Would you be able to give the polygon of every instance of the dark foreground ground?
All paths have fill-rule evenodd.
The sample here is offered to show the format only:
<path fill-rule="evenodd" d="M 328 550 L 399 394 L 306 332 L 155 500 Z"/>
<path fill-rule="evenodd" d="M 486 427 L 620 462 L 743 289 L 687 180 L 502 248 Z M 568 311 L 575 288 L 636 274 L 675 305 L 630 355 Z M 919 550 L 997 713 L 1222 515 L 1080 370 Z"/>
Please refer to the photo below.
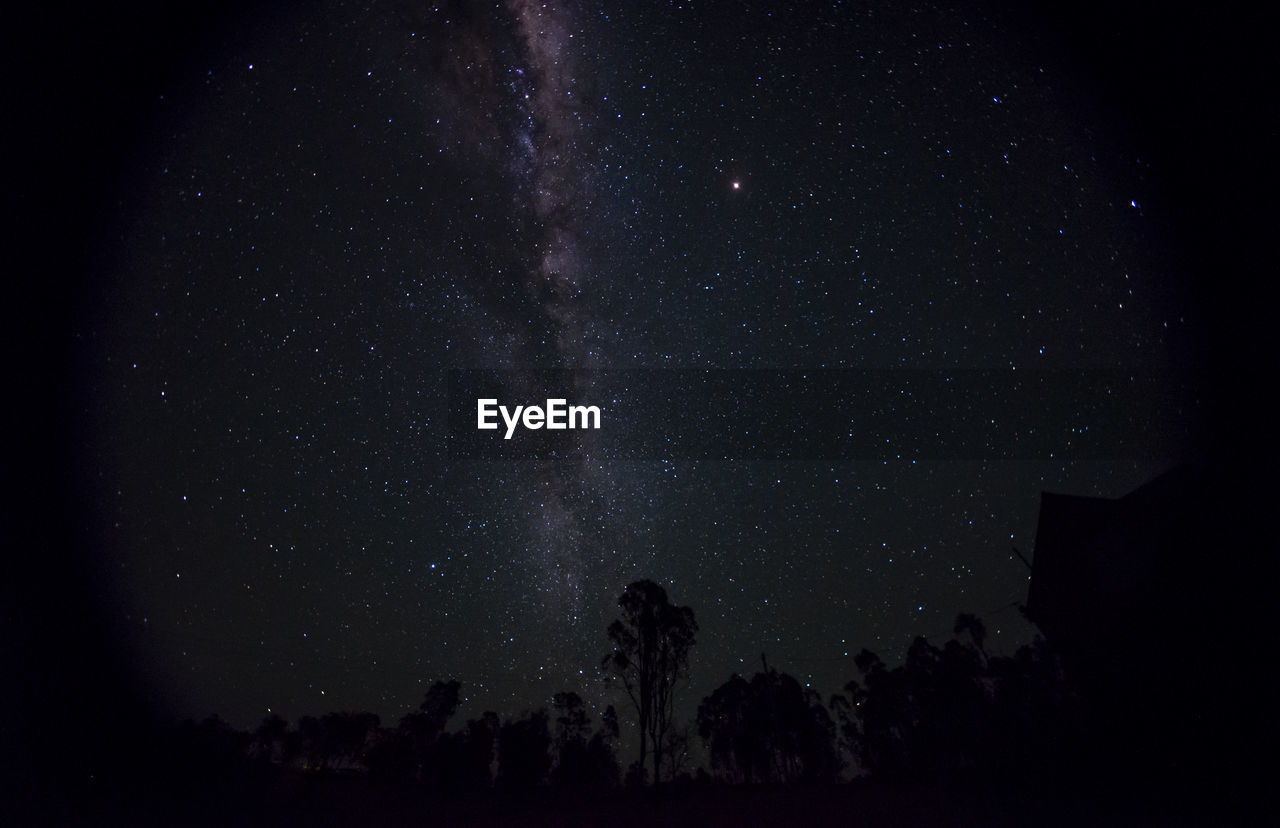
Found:
<path fill-rule="evenodd" d="M 411 826 L 452 825 L 497 826 L 698 826 L 793 825 L 816 826 L 1135 826 L 1254 825 L 1274 824 L 1257 805 L 1225 800 L 1192 806 L 1169 799 L 1102 801 L 1084 796 L 1069 799 L 990 795 L 960 790 L 894 790 L 859 784 L 812 788 L 712 788 L 623 793 L 607 797 L 579 797 L 546 791 L 517 802 L 477 798 L 442 802 L 419 793 L 387 790 L 360 778 L 294 778 L 275 779 L 268 788 L 251 785 L 220 794 L 177 795 L 160 790 L 126 796 L 99 790 L 71 801 L 48 797 L 14 824 L 62 825 Z"/>

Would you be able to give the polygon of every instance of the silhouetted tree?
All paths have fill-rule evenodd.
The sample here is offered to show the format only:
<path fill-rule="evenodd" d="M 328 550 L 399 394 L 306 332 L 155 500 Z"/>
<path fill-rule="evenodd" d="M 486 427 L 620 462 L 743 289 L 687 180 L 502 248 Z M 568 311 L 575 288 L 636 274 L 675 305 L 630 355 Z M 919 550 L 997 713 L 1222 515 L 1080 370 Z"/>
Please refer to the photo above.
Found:
<path fill-rule="evenodd" d="M 492 711 L 486 711 L 479 720 L 469 720 L 467 728 L 468 742 L 462 767 L 466 772 L 465 779 L 476 787 L 489 787 L 492 783 L 493 766 L 497 758 L 500 724 L 498 714 Z"/>
<path fill-rule="evenodd" d="M 556 742 L 558 747 L 575 742 L 585 742 L 590 733 L 590 720 L 581 697 L 575 692 L 559 692 L 554 695 L 553 704 L 556 714 Z"/>
<path fill-rule="evenodd" d="M 602 732 L 608 740 L 616 740 L 620 734 L 620 730 L 616 710 L 613 705 L 608 705 L 602 716 Z"/>
<path fill-rule="evenodd" d="M 616 786 L 619 772 L 612 744 L 618 735 L 616 715 L 611 705 L 605 712 L 601 729 L 593 734 L 583 700 L 575 692 L 556 693 L 553 700 L 556 717 L 555 748 L 556 761 L 551 777 L 555 785 L 582 790 L 605 790 Z"/>
<path fill-rule="evenodd" d="M 331 712 L 318 719 L 308 716 L 300 720 L 299 728 L 307 769 L 314 770 L 356 769 L 364 765 L 365 751 L 371 737 L 377 730 L 379 722 L 378 715 L 371 713 Z"/>
<path fill-rule="evenodd" d="M 405 731 L 401 727 L 379 729 L 366 756 L 366 764 L 372 777 L 387 783 L 402 784 L 415 778 L 417 768 L 412 746 Z"/>
<path fill-rule="evenodd" d="M 511 794 L 524 793 L 546 782 L 551 763 L 551 739 L 546 710 L 539 709 L 521 719 L 502 724 L 499 734 L 499 760 L 497 784 L 505 792 Z"/>
<path fill-rule="evenodd" d="M 288 761 L 289 731 L 288 722 L 277 714 L 272 714 L 265 718 L 255 731 L 249 750 L 251 758 L 265 764 L 281 764 Z"/>
<path fill-rule="evenodd" d="M 383 733 L 369 752 L 367 763 L 373 774 L 387 781 L 402 781 L 413 779 L 431 783 L 438 782 L 438 775 L 433 769 L 437 764 L 438 742 L 459 705 L 460 683 L 454 680 L 448 682 L 436 681 L 429 689 L 419 708 L 403 717 L 395 730 Z"/>
<path fill-rule="evenodd" d="M 621 681 L 636 711 L 640 730 L 640 768 L 643 773 L 647 753 L 651 753 L 654 785 L 660 781 L 661 764 L 674 711 L 675 687 L 687 672 L 689 651 L 695 642 L 697 626 L 691 607 L 671 605 L 664 588 L 649 580 L 641 580 L 628 585 L 618 601 L 623 615 L 609 626 L 607 633 L 614 649 L 601 661 L 606 678 Z"/>
<path fill-rule="evenodd" d="M 817 694 L 801 686 L 791 675 L 768 670 L 754 676 L 749 682 L 736 675 L 703 700 L 698 711 L 699 732 L 709 749 L 712 765 L 736 782 L 834 782 L 840 764 L 835 742 L 835 726 Z"/>
<path fill-rule="evenodd" d="M 1078 784 L 1090 785 L 1094 781 L 1084 778 L 1097 764 L 1098 739 L 1097 722 L 1090 720 L 1076 684 L 1064 671 L 1057 654 L 1040 638 L 1030 645 L 1022 647 L 1010 658 L 991 658 L 988 672 L 994 691 L 992 720 L 987 739 L 993 746 L 988 773 L 1002 784 L 1037 791 L 1063 790 Z"/>
<path fill-rule="evenodd" d="M 961 614 L 954 625 L 957 637 L 940 649 L 919 637 L 912 643 L 902 665 L 890 671 L 876 655 L 864 650 L 854 660 L 863 677 L 846 685 L 849 697 L 832 699 L 846 743 L 863 769 L 880 778 L 907 781 L 967 780 L 999 785 L 1029 774 L 1043 780 L 1054 775 L 1048 768 L 1062 768 L 1051 756 L 1062 756 L 1078 731 L 1078 709 L 1062 694 L 1066 686 L 1040 653 L 1040 647 L 1022 648 L 1013 659 L 988 657 L 984 651 L 985 627 L 975 615 Z"/>
<path fill-rule="evenodd" d="M 985 659 L 986 653 L 984 645 L 986 634 L 985 624 L 976 616 L 970 613 L 962 613 L 957 616 L 953 632 L 956 636 L 967 635 L 972 645 Z"/>
<path fill-rule="evenodd" d="M 500 726 L 497 714 L 488 710 L 478 719 L 469 720 L 463 729 L 455 733 L 443 734 L 437 742 L 433 751 L 430 772 L 433 783 L 442 790 L 460 793 L 483 791 L 491 787 L 493 782 L 493 765 L 497 754 Z"/>
<path fill-rule="evenodd" d="M 587 745 L 587 760 L 593 785 L 596 790 L 609 790 L 618 786 L 621 774 L 621 769 L 617 759 L 615 746 L 620 734 L 617 714 L 613 705 L 608 705 L 602 714 L 600 728 L 595 731 Z"/>
<path fill-rule="evenodd" d="M 556 715 L 555 726 L 556 730 L 555 741 L 556 761 L 551 780 L 559 785 L 574 786 L 583 784 L 589 774 L 589 768 L 587 764 L 587 746 L 590 733 L 590 721 L 581 698 L 578 694 L 570 692 L 560 692 L 553 697 L 553 705 Z"/>
<path fill-rule="evenodd" d="M 303 716 L 298 723 L 298 731 L 304 770 L 311 770 L 323 769 L 326 763 L 324 730 L 322 724 L 318 718 L 313 716 Z"/>
<path fill-rule="evenodd" d="M 735 673 L 709 696 L 703 699 L 699 706 L 697 717 L 700 735 L 708 749 L 712 766 L 725 774 L 732 783 L 748 783 L 753 782 L 756 764 L 755 755 L 760 752 L 753 743 L 758 736 L 750 727 L 751 689 L 747 681 Z"/>
<path fill-rule="evenodd" d="M 460 682 L 452 680 L 448 682 L 437 681 L 430 687 L 424 700 L 419 706 L 419 710 L 406 717 L 405 722 L 409 730 L 426 742 L 432 741 L 441 734 L 456 711 L 459 704 Z"/>
<path fill-rule="evenodd" d="M 370 712 L 337 712 L 326 714 L 321 720 L 325 728 L 331 756 L 335 766 L 350 768 L 363 767 L 365 753 L 371 735 L 377 732 L 380 722 L 379 716 Z"/>
<path fill-rule="evenodd" d="M 619 734 L 615 710 L 611 704 L 602 716 L 602 725 L 592 736 L 587 744 L 586 763 L 588 770 L 588 782 L 596 790 L 608 790 L 618 786 L 620 771 L 614 746 Z"/>
<path fill-rule="evenodd" d="M 669 727 L 664 741 L 663 756 L 667 770 L 667 778 L 671 780 L 689 780 L 688 768 L 691 727 L 687 725 Z"/>

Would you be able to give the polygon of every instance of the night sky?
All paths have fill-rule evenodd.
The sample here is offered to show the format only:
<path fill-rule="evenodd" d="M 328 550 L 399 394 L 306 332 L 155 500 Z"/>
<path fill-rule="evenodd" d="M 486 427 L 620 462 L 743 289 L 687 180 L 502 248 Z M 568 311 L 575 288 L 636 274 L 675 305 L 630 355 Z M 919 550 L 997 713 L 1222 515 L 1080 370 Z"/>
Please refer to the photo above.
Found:
<path fill-rule="evenodd" d="M 1010 652 L 1034 635 L 1015 605 L 1025 600 L 1035 525 L 1041 490 L 1116 498 L 1197 452 L 1213 406 L 1203 373 L 1212 355 L 1187 258 L 1170 139 L 1126 103 L 1108 64 L 1050 23 L 976 6 L 873 4 L 580 4 L 346 4 L 222 17 L 206 28 L 171 26 L 153 77 L 136 58 L 137 103 L 102 125 L 120 151 L 95 155 L 103 206 L 91 207 L 72 336 L 66 455 L 80 500 L 72 510 L 90 546 L 84 567 L 105 634 L 154 708 L 179 717 L 218 714 L 238 726 L 341 709 L 370 709 L 392 723 L 438 678 L 462 680 L 467 716 L 544 706 L 556 690 L 577 690 L 597 708 L 614 701 L 596 673 L 623 586 L 645 576 L 694 609 L 700 627 L 683 714 L 732 673 L 759 670 L 761 656 L 828 696 L 857 675 L 852 656 L 866 646 L 894 664 L 917 634 L 945 641 L 958 611 L 983 617 L 995 652 Z M 604 407 L 601 431 L 564 431 L 536 452 L 496 459 L 458 451 L 449 377 L 492 368 L 509 404 L 540 402 L 537 370 L 570 369 L 574 400 Z M 808 375 L 875 389 L 808 432 L 767 391 Z M 671 393 L 704 374 L 764 404 L 777 432 L 743 443 L 744 415 L 721 396 Z M 663 453 L 673 418 L 685 442 Z"/>

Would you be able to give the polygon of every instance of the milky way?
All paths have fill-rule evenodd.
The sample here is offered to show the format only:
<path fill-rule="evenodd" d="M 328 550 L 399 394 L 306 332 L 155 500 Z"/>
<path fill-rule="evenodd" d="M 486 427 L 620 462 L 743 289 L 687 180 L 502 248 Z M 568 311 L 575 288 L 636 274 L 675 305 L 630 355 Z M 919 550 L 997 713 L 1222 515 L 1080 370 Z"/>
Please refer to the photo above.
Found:
<path fill-rule="evenodd" d="M 512 83 L 520 115 L 511 145 L 517 185 L 533 213 L 536 232 L 529 241 L 533 262 L 524 287 L 547 323 L 539 348 L 530 348 L 558 368 L 591 369 L 601 367 L 601 354 L 595 339 L 590 283 L 595 265 L 587 257 L 578 241 L 591 217 L 591 173 L 578 146 L 591 140 L 582 109 L 591 105 L 580 90 L 576 100 L 576 56 L 568 47 L 574 33 L 567 13 L 553 3 L 512 2 L 511 8 L 518 34 L 518 65 L 507 68 L 518 80 Z M 538 507 L 532 516 L 532 532 L 539 587 L 548 595 L 549 623 L 576 625 L 591 556 L 599 552 L 596 537 L 588 537 L 581 525 L 602 509 L 588 509 L 596 500 L 613 499 L 617 494 L 601 488 L 607 481 L 600 466 L 591 462 L 589 434 L 575 434 L 556 462 L 537 462 L 525 474 L 537 490 Z M 516 400 L 536 401 L 535 388 L 517 376 L 510 392 Z M 592 399 L 592 384 L 585 378 L 572 386 L 577 399 Z"/>

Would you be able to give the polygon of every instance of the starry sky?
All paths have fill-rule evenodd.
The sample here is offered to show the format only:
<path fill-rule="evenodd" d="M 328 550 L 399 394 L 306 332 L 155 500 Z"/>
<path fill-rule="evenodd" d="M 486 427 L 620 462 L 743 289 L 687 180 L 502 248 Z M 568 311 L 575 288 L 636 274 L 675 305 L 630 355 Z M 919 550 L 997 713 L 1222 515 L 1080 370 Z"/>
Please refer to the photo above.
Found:
<path fill-rule="evenodd" d="M 437 678 L 463 681 L 467 715 L 518 712 L 573 689 L 599 707 L 614 701 L 596 677 L 619 593 L 629 581 L 652 577 L 698 617 L 688 704 L 761 657 L 828 696 L 856 675 L 852 657 L 865 646 L 896 662 L 915 635 L 945 640 L 959 611 L 984 617 L 993 651 L 1010 652 L 1034 634 L 1015 607 L 1025 596 L 1036 516 L 1041 490 L 1116 498 L 1199 450 L 1209 344 L 1182 252 L 1169 146 L 1115 91 L 1114 79 L 1045 21 L 978 5 L 587 3 L 377 3 L 231 13 L 186 28 L 170 21 L 154 74 L 133 78 L 146 94 L 107 126 L 122 150 L 101 163 L 105 207 L 93 214 L 74 333 L 73 460 L 93 548 L 87 567 L 106 628 L 147 699 L 174 716 L 219 714 L 237 726 L 340 709 L 369 709 L 394 722 Z M 475 450 L 459 381 L 481 376 L 508 402 L 542 402 L 547 378 L 605 413 L 601 430 L 542 434 L 536 449 Z M 787 408 L 800 394 L 812 418 Z"/>

